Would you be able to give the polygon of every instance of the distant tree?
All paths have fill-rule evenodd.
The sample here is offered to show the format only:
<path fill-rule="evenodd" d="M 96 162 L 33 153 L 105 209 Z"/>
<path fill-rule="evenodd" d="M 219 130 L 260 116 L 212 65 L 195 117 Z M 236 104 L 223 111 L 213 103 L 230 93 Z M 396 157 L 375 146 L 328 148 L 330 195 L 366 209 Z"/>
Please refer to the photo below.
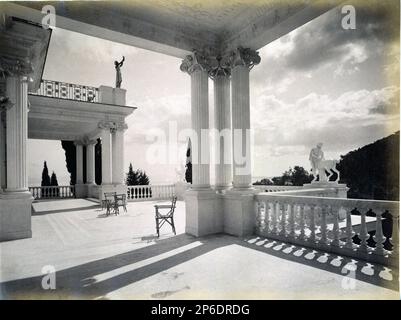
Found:
<path fill-rule="evenodd" d="M 145 171 L 137 170 L 138 176 L 138 184 L 141 185 L 148 185 L 150 184 L 150 180 Z"/>
<path fill-rule="evenodd" d="M 54 171 L 53 170 L 51 177 L 50 185 L 53 186 L 58 186 L 58 183 L 56 175 Z M 51 188 L 53 189 L 50 191 L 54 197 L 55 194 L 58 198 L 60 194 L 60 192 L 59 188 Z"/>
<path fill-rule="evenodd" d="M 51 181 L 48 170 L 47 163 L 48 162 L 44 161 L 44 167 L 42 173 L 41 187 L 42 186 L 49 186 L 51 185 Z"/>
<path fill-rule="evenodd" d="M 341 182 L 346 184 L 350 189 L 348 192 L 348 197 L 352 198 L 399 201 L 399 179 L 400 143 L 399 130 L 396 133 L 352 151 L 341 157 L 340 163 L 336 166 L 340 172 L 340 176 Z"/>
<path fill-rule="evenodd" d="M 264 178 L 259 181 L 254 182 L 253 185 L 273 185 L 273 184 L 272 180 L 271 180 L 267 178 Z"/>
<path fill-rule="evenodd" d="M 302 167 L 300 166 L 294 166 L 294 168 L 291 173 L 291 181 L 294 186 L 301 186 L 307 183 L 310 183 L 313 179 L 313 175 L 311 174 Z"/>
<path fill-rule="evenodd" d="M 192 184 L 192 171 L 191 154 L 191 140 L 188 141 L 188 146 L 186 154 L 186 162 L 185 169 L 186 167 L 185 174 L 185 181 Z"/>
<path fill-rule="evenodd" d="M 126 176 L 126 185 L 130 186 L 135 185 L 148 185 L 150 184 L 150 180 L 145 171 L 139 170 L 133 170 L 133 168 L 132 163 L 130 163 L 127 175 Z"/>
<path fill-rule="evenodd" d="M 58 181 L 55 173 L 53 170 L 51 177 L 50 185 L 53 186 L 58 186 Z"/>
<path fill-rule="evenodd" d="M 310 183 L 313 179 L 313 175 L 306 171 L 303 167 L 299 166 L 295 166 L 294 168 L 289 168 L 289 170 L 285 171 L 282 176 L 273 177 L 272 180 L 274 185 L 287 185 L 302 186 L 303 184 Z"/>

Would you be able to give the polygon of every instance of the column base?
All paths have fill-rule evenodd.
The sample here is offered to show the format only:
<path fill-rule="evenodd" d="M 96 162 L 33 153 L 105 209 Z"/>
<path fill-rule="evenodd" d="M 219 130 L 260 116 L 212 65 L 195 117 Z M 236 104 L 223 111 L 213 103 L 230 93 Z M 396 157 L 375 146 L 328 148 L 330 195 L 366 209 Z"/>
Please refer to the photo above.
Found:
<path fill-rule="evenodd" d="M 86 198 L 88 194 L 88 188 L 86 184 L 81 183 L 79 184 L 75 184 L 75 197 L 78 198 Z"/>
<path fill-rule="evenodd" d="M 244 189 L 234 189 L 228 190 L 224 196 L 224 232 L 236 236 L 244 236 L 254 234 L 256 215 L 254 208 L 254 196 L 255 190 L 250 188 Z"/>
<path fill-rule="evenodd" d="M 186 225 L 185 232 L 198 237 L 222 232 L 223 230 L 223 215 L 222 198 L 212 189 L 208 188 L 203 190 L 188 190 L 185 194 L 186 218 Z"/>
<path fill-rule="evenodd" d="M 32 194 L 28 191 L 22 191 L 20 192 L 4 192 L 0 194 L 0 241 L 12 240 L 32 237 L 31 222 L 31 208 L 33 199 Z"/>

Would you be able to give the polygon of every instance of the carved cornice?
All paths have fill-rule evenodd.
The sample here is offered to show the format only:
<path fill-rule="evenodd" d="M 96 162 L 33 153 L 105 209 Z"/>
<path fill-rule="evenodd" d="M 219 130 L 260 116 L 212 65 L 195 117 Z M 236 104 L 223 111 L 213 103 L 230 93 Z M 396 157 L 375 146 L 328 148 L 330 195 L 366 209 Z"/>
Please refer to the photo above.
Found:
<path fill-rule="evenodd" d="M 236 50 L 231 53 L 231 59 L 230 57 L 232 67 L 239 66 L 245 66 L 251 69 L 256 65 L 260 63 L 261 59 L 258 52 L 249 48 L 245 48 L 239 47 Z"/>
<path fill-rule="evenodd" d="M 98 123 L 98 128 L 104 130 L 110 130 L 111 134 L 112 133 L 116 131 L 123 131 L 127 129 L 128 127 L 126 123 L 124 122 L 103 121 L 102 121 Z"/>
<path fill-rule="evenodd" d="M 4 77 L 9 76 L 28 76 L 34 72 L 31 61 L 27 60 L 13 59 L 2 57 L 0 57 L 0 76 Z"/>

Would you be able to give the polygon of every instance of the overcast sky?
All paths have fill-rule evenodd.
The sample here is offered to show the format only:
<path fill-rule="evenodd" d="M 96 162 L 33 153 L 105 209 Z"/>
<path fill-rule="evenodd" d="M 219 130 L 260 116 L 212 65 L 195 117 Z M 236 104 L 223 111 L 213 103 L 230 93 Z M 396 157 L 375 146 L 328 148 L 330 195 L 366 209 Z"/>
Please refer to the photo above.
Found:
<path fill-rule="evenodd" d="M 301 165 L 310 170 L 308 159 L 309 150 L 318 142 L 323 142 L 326 159 L 334 158 L 399 130 L 399 43 L 394 41 L 392 36 L 399 26 L 379 10 L 373 13 L 357 8 L 357 21 L 356 30 L 344 30 L 341 26 L 341 13 L 339 9 L 334 9 L 276 41 L 260 49 L 261 64 L 252 69 L 250 78 L 251 96 L 251 124 L 255 134 L 253 149 L 253 175 L 258 177 L 279 175 L 293 165 Z M 150 145 L 146 138 L 149 128 L 160 128 L 167 131 L 170 122 L 177 122 L 179 130 L 190 127 L 190 77 L 179 70 L 180 59 L 63 30 L 57 29 L 53 31 L 43 78 L 94 86 L 106 85 L 114 86 L 115 76 L 113 61 L 125 55 L 126 61 L 122 69 L 123 80 L 122 87 L 127 89 L 127 105 L 139 106 L 137 110 L 127 118 L 128 128 L 125 137 L 125 168 L 132 161 L 134 168 L 146 169 L 152 183 L 173 182 L 176 178 L 176 170 L 185 160 L 185 152 L 177 163 L 169 165 L 153 165 L 144 157 Z M 39 183 L 43 161 L 47 160 L 50 171 L 55 170 L 59 179 L 59 184 L 68 184 L 69 179 L 65 166 L 65 157 L 59 141 L 29 140 L 30 185 Z M 211 95 L 211 112 L 213 114 L 213 100 Z"/>

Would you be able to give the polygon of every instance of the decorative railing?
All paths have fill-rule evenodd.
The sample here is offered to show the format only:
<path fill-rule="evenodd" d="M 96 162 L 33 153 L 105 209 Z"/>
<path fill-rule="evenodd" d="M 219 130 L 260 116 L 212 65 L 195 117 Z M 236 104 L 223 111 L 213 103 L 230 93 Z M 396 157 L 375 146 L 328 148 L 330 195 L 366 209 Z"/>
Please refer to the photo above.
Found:
<path fill-rule="evenodd" d="M 355 199 L 326 198 L 320 197 L 285 195 L 273 195 L 265 193 L 256 195 L 256 233 L 261 236 L 281 241 L 304 246 L 385 265 L 394 265 L 398 264 L 399 246 L 399 202 Z"/>
<path fill-rule="evenodd" d="M 33 187 L 29 187 L 29 191 L 31 192 L 34 199 L 45 199 L 60 198 L 74 198 L 75 196 L 75 186 L 71 185 L 67 185 L 69 186 L 47 186 Z"/>
<path fill-rule="evenodd" d="M 87 102 L 99 102 L 99 92 L 98 88 L 94 87 L 81 85 L 62 82 L 47 80 L 42 80 L 39 89 L 35 92 L 29 92 L 29 94 L 50 97 L 55 98 L 75 100 Z"/>
<path fill-rule="evenodd" d="M 143 185 L 127 186 L 127 197 L 128 201 L 133 201 L 154 200 L 164 200 L 171 199 L 175 194 L 175 187 L 172 183 L 171 185 Z"/>
<path fill-rule="evenodd" d="M 287 191 L 298 190 L 304 188 L 301 186 L 288 186 L 270 185 L 253 185 L 252 187 L 260 191 L 261 192 L 278 192 Z"/>

